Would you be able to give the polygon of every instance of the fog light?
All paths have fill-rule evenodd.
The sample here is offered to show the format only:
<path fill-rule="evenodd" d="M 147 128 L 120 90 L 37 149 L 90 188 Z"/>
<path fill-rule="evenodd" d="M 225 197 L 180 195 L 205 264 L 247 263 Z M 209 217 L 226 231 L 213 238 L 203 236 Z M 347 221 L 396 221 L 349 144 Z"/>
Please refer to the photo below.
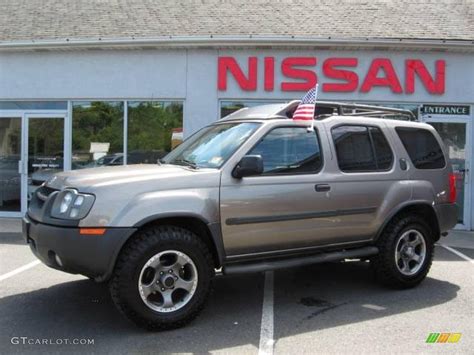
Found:
<path fill-rule="evenodd" d="M 56 263 L 61 267 L 63 267 L 63 265 L 62 261 L 58 255 L 56 253 L 54 258 Z"/>

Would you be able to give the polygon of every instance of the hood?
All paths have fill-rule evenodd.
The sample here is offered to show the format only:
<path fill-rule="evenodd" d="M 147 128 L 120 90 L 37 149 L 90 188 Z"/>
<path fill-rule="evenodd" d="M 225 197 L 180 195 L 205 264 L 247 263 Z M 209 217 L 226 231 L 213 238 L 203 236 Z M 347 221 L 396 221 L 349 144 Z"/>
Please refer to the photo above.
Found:
<path fill-rule="evenodd" d="M 125 185 L 134 185 L 133 190 L 151 190 L 156 189 L 196 187 L 200 180 L 208 180 L 197 178 L 212 175 L 219 175 L 219 171 L 215 169 L 192 169 L 184 166 L 170 165 L 139 164 L 137 165 L 102 167 L 69 171 L 56 174 L 47 181 L 47 186 L 56 189 L 75 188 L 83 192 L 94 192 L 101 189 L 118 188 Z"/>

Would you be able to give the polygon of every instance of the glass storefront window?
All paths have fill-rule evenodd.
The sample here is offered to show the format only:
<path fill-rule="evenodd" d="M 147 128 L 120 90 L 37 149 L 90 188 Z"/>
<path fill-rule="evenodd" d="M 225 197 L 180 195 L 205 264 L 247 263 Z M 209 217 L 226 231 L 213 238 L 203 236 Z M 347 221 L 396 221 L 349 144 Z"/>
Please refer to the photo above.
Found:
<path fill-rule="evenodd" d="M 72 169 L 87 168 L 123 164 L 123 102 L 99 101 L 93 101 L 89 102 L 73 102 L 72 123 Z"/>
<path fill-rule="evenodd" d="M 242 108 L 247 107 L 251 107 L 268 104 L 277 103 L 288 102 L 289 100 L 260 100 L 238 101 L 221 101 L 220 106 L 220 117 L 222 118 Z"/>
<path fill-rule="evenodd" d="M 179 102 L 139 101 L 128 101 L 128 111 L 127 164 L 147 163 L 151 164 L 155 163 L 182 142 L 183 138 L 183 104 Z"/>
<path fill-rule="evenodd" d="M 0 212 L 19 212 L 21 208 L 21 177 L 18 170 L 18 165 L 21 158 L 21 117 L 13 117 L 9 118 L 0 118 Z"/>

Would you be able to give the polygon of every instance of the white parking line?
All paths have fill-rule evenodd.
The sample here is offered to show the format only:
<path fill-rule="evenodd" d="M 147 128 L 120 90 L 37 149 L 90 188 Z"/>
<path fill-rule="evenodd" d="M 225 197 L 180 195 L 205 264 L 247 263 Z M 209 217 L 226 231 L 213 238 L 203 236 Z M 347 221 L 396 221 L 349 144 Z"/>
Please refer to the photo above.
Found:
<path fill-rule="evenodd" d="M 259 355 L 272 355 L 274 346 L 274 301 L 274 275 L 273 271 L 267 271 L 265 274 L 264 292 L 262 312 L 261 327 L 259 347 Z"/>
<path fill-rule="evenodd" d="M 35 260 L 35 261 L 20 267 L 14 270 L 2 275 L 0 275 L 0 281 L 2 281 L 20 273 L 29 269 L 41 263 L 39 260 Z"/>
<path fill-rule="evenodd" d="M 474 259 L 472 259 L 464 254 L 448 246 L 443 244 L 438 244 L 441 246 L 447 250 L 448 250 L 460 257 L 472 263 L 474 263 Z"/>

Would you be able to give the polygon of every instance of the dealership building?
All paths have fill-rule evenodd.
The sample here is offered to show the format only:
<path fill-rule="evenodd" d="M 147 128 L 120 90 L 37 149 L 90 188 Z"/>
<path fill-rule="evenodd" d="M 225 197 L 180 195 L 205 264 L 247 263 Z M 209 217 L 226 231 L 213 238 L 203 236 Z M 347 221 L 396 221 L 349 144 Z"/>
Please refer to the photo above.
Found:
<path fill-rule="evenodd" d="M 389 0 L 367 1 L 348 0 L 292 1 L 224 1 L 72 0 L 12 1 L 0 0 L 0 217 L 19 217 L 26 212 L 29 196 L 36 187 L 57 171 L 109 165 L 154 163 L 182 140 L 201 128 L 242 107 L 300 99 L 308 89 L 319 83 L 318 99 L 392 106 L 412 110 L 420 120 L 435 125 L 446 145 L 457 177 L 458 199 L 461 209 L 457 229 L 474 230 L 474 178 L 470 171 L 474 148 L 474 6 L 471 1 Z"/>

